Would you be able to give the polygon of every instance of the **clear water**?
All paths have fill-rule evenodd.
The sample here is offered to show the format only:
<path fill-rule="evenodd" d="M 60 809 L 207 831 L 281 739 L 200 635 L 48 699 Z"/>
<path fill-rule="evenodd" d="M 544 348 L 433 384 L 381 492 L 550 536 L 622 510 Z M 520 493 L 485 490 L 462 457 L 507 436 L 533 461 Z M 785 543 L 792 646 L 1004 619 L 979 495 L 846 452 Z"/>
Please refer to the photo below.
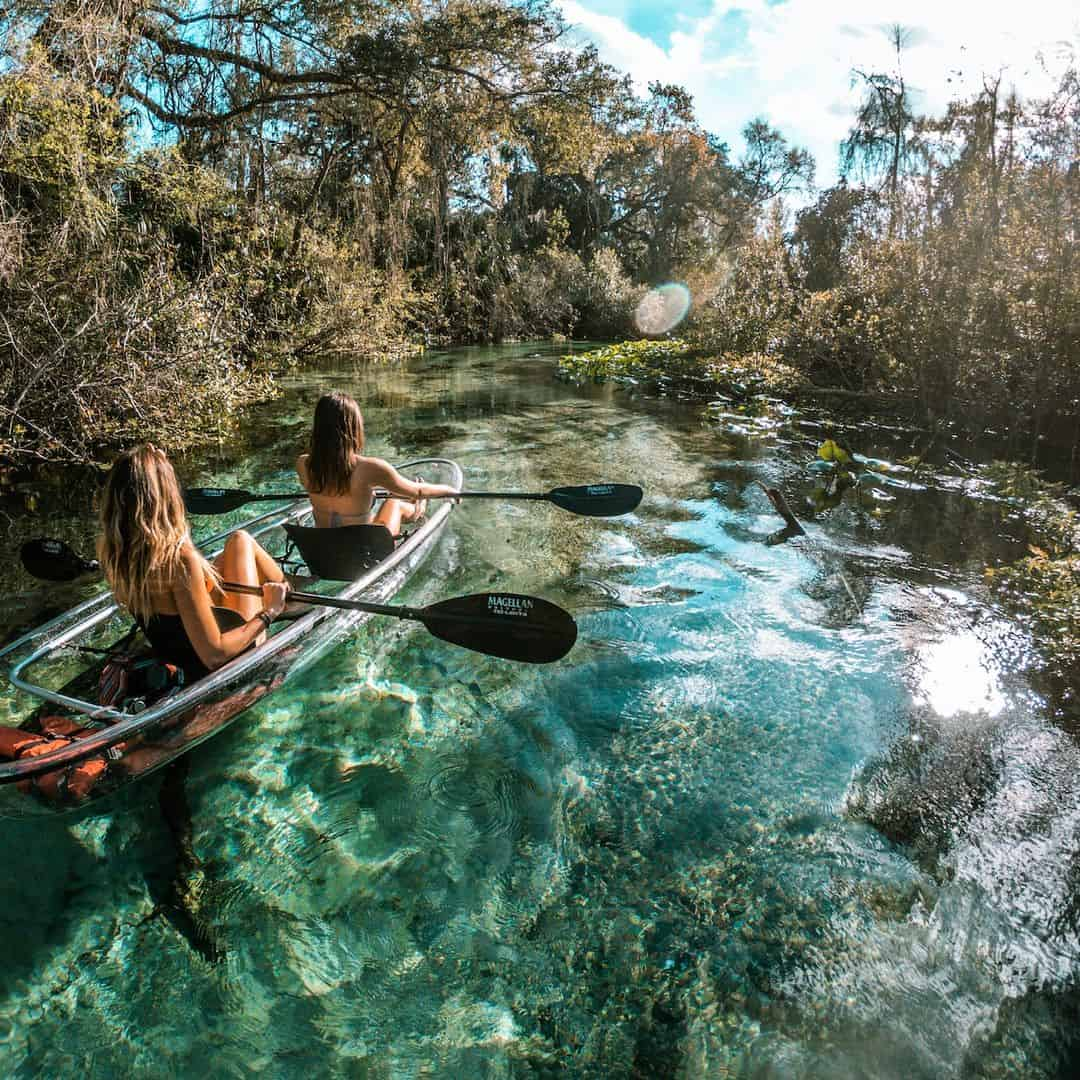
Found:
<path fill-rule="evenodd" d="M 1077 892 L 1080 752 L 1021 673 L 1033 660 L 1023 631 L 992 606 L 980 583 L 983 560 L 1019 552 L 1019 528 L 961 478 L 941 475 L 924 490 L 890 489 L 882 519 L 847 505 L 808 525 L 810 537 L 772 548 L 762 542 L 779 524 L 755 480 L 781 484 L 800 507 L 819 430 L 805 421 L 727 423 L 699 408 L 555 382 L 547 348 L 518 347 L 427 355 L 401 370 L 344 366 L 290 378 L 283 399 L 254 411 L 239 438 L 181 461 L 188 482 L 286 486 L 318 392 L 338 385 L 362 401 L 372 449 L 398 461 L 437 452 L 461 461 L 472 487 L 532 489 L 606 479 L 641 483 L 648 495 L 632 518 L 578 519 L 548 505 L 472 503 L 461 507 L 423 575 L 400 598 L 418 603 L 492 587 L 547 596 L 577 614 L 580 644 L 558 665 L 529 669 L 452 648 L 410 625 L 370 624 L 186 760 L 186 771 L 131 788 L 92 818 L 4 824 L 0 844 L 0 1073 L 6 1076 L 312 1076 L 1047 1077 L 1072 1075 L 1080 950 Z M 93 525 L 83 484 L 8 516 L 9 541 L 47 530 L 87 544 Z M 6 629 L 36 621 L 92 586 L 45 588 L 14 578 L 0 614 Z M 908 453 L 921 436 L 866 428 L 851 435 L 867 453 Z"/>

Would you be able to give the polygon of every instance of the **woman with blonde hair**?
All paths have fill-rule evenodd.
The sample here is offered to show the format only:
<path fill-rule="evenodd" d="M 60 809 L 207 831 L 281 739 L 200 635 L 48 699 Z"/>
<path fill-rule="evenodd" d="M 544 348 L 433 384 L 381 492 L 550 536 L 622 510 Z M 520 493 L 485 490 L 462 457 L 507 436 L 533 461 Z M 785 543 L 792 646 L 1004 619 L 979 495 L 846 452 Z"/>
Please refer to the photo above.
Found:
<path fill-rule="evenodd" d="M 362 414 L 355 400 L 344 392 L 334 391 L 321 397 L 316 407 L 309 452 L 300 455 L 296 464 L 297 473 L 311 500 L 316 525 L 322 528 L 356 524 L 382 524 L 396 537 L 403 522 L 419 520 L 425 514 L 425 498 L 457 494 L 456 489 L 446 485 L 410 481 L 383 459 L 364 456 L 365 433 Z M 375 491 L 386 490 L 391 496 L 375 511 Z"/>
<path fill-rule="evenodd" d="M 181 490 L 171 463 L 164 452 L 147 443 L 119 455 L 108 476 L 101 513 L 102 533 L 98 543 L 99 560 L 117 601 L 129 609 L 160 659 L 183 668 L 187 684 L 217 668 L 259 641 L 286 605 L 287 589 L 281 568 L 246 531 L 231 533 L 220 556 L 211 564 L 191 542 Z M 262 587 L 262 596 L 226 593 L 219 587 L 222 580 Z"/>
<path fill-rule="evenodd" d="M 111 469 L 104 489 L 98 555 L 116 600 L 130 610 L 159 659 L 183 669 L 186 685 L 202 677 L 258 642 L 285 606 L 287 591 L 282 570 L 246 531 L 233 532 L 215 563 L 208 562 L 191 541 L 181 491 L 170 462 L 162 451 L 147 443 L 121 454 Z M 107 752 L 19 783 L 23 791 L 35 790 L 52 801 L 74 802 L 84 798 L 105 775 L 114 759 L 147 767 L 159 752 L 152 747 L 132 748 L 123 743 Z M 0 725 L 0 758 L 21 759 L 47 754 L 89 733 L 70 717 L 45 717 L 39 733 Z M 219 586 L 223 580 L 263 587 L 261 597 L 226 593 Z"/>

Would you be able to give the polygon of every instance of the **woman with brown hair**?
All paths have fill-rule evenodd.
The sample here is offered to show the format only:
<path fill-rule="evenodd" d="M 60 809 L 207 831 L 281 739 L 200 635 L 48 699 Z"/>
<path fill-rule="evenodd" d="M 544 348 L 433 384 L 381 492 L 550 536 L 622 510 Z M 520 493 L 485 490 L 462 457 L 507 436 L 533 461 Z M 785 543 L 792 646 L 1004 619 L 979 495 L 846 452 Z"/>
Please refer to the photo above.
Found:
<path fill-rule="evenodd" d="M 148 443 L 121 454 L 112 467 L 106 485 L 101 514 L 102 533 L 98 545 L 99 560 L 117 601 L 129 609 L 160 659 L 183 668 L 187 684 L 217 668 L 259 641 L 285 606 L 288 589 L 279 566 L 246 531 L 231 533 L 220 556 L 211 564 L 191 542 L 180 486 L 166 454 Z M 262 587 L 262 597 L 224 592 L 220 587 L 221 580 Z"/>
<path fill-rule="evenodd" d="M 456 489 L 445 485 L 410 481 L 383 459 L 364 456 L 364 426 L 361 412 L 353 397 L 335 390 L 323 396 L 317 403 L 309 452 L 300 455 L 296 464 L 297 473 L 311 500 L 316 525 L 323 528 L 357 524 L 382 524 L 396 537 L 403 522 L 419 520 L 423 516 L 426 498 L 457 494 Z M 398 498 L 387 498 L 378 510 L 374 510 L 375 492 L 380 489 Z"/>

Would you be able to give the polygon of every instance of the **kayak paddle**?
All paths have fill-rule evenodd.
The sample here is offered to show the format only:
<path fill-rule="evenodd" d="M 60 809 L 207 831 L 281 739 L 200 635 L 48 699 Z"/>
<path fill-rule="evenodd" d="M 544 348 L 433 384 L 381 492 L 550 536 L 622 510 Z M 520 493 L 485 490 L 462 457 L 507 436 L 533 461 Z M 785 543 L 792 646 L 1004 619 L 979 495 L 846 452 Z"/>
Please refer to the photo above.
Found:
<path fill-rule="evenodd" d="M 88 560 L 81 557 L 63 541 L 52 538 L 40 538 L 25 542 L 20 549 L 20 558 L 25 569 L 33 576 L 40 579 L 59 582 L 70 581 L 84 573 L 101 570 L 97 560 Z"/>
<path fill-rule="evenodd" d="M 189 513 L 200 515 L 209 515 L 224 514 L 251 502 L 260 501 L 289 501 L 307 498 L 309 494 L 305 491 L 286 493 L 257 493 L 245 490 L 206 487 L 184 489 L 183 496 L 186 508 Z"/>
<path fill-rule="evenodd" d="M 487 499 L 548 501 L 567 511 L 584 516 L 606 517 L 617 516 L 630 512 L 640 503 L 643 493 L 641 487 L 624 484 L 596 484 L 567 487 L 557 487 L 546 493 L 461 491 L 453 495 L 431 496 L 427 498 L 482 498 Z M 207 515 L 227 513 L 253 501 L 289 501 L 308 497 L 306 492 L 257 493 L 241 489 L 205 488 L 189 488 L 184 491 L 185 504 L 189 513 Z M 385 491 L 375 491 L 374 496 L 379 499 L 394 497 Z"/>
<path fill-rule="evenodd" d="M 450 598 L 421 608 L 399 605 L 391 605 L 290 590 L 289 599 L 319 606 L 361 611 L 421 622 L 433 636 L 474 651 L 506 659 L 529 663 L 548 663 L 562 658 L 574 645 L 577 635 L 576 622 L 566 610 L 542 598 L 510 593 L 483 593 Z M 20 556 L 24 566 L 33 576 L 52 581 L 70 581 L 84 573 L 101 568 L 97 562 L 82 558 L 62 540 L 44 538 L 26 542 L 21 547 Z M 261 587 L 223 581 L 222 588 L 231 592 L 261 595 Z"/>
<path fill-rule="evenodd" d="M 483 593 L 454 597 L 420 608 L 401 605 L 390 605 L 289 590 L 289 600 L 420 621 L 430 633 L 443 640 L 472 650 L 506 659 L 530 663 L 550 663 L 566 655 L 576 641 L 577 627 L 571 615 L 560 607 L 539 597 L 506 593 Z M 223 581 L 223 590 L 261 596 L 261 587 Z"/>

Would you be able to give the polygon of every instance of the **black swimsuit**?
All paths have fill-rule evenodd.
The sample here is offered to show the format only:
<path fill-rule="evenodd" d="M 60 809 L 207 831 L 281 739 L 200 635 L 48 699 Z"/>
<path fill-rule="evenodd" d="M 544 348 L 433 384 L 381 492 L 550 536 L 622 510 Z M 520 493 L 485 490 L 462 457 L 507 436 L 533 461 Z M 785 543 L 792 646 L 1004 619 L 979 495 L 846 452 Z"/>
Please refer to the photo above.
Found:
<path fill-rule="evenodd" d="M 181 668 L 184 672 L 187 685 L 208 675 L 210 671 L 201 660 L 190 641 L 179 614 L 154 613 L 147 620 L 140 620 L 140 625 L 156 656 L 161 660 Z M 213 607 L 213 614 L 221 629 L 227 630 L 243 624 L 245 620 L 232 609 Z"/>
<path fill-rule="evenodd" d="M 209 670 L 202 662 L 191 643 L 179 614 L 165 614 L 155 613 L 144 620 L 140 620 L 140 625 L 156 656 L 164 662 L 176 665 L 184 671 L 185 683 L 190 683 L 209 674 Z"/>

